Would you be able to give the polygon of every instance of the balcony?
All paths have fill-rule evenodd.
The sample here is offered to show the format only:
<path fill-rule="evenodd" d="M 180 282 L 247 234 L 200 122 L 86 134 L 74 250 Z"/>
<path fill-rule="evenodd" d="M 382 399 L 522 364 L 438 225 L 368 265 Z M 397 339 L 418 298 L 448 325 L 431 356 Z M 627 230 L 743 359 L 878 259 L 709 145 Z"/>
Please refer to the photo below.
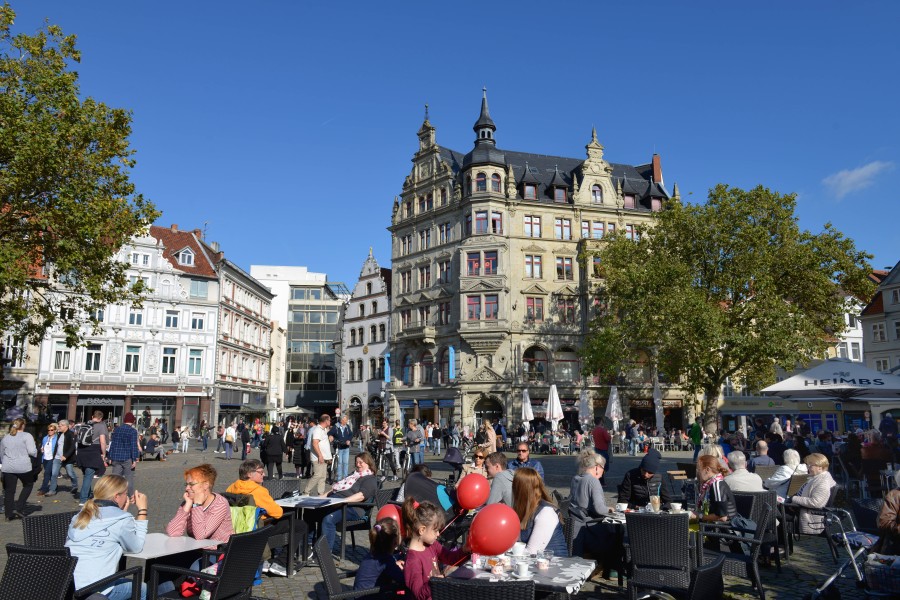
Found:
<path fill-rule="evenodd" d="M 401 324 L 400 330 L 396 332 L 395 338 L 399 342 L 414 343 L 421 344 L 425 346 L 435 346 L 436 328 L 429 320 L 413 320 L 405 325 Z"/>

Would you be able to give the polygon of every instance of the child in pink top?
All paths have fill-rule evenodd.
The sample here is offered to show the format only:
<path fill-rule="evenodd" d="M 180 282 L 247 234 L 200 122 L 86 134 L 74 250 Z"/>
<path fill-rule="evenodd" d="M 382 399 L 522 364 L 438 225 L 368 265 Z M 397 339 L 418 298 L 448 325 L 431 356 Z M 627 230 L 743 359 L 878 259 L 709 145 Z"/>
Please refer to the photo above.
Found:
<path fill-rule="evenodd" d="M 429 581 L 430 577 L 443 577 L 441 564 L 456 565 L 460 563 L 468 556 L 468 552 L 461 549 L 448 550 L 436 541 L 444 524 L 444 512 L 429 501 L 419 503 L 409 496 L 405 501 L 403 507 L 404 524 L 409 541 L 404 570 L 405 585 L 415 600 L 430 600 L 432 596 Z"/>

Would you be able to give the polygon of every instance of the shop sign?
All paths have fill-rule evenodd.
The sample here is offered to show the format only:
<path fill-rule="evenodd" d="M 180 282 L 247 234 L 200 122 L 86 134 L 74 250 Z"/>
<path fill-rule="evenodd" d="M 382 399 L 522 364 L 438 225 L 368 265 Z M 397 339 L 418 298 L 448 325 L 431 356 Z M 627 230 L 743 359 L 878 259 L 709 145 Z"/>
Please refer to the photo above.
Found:
<path fill-rule="evenodd" d="M 79 406 L 124 406 L 124 399 L 97 397 L 79 397 L 76 403 Z"/>

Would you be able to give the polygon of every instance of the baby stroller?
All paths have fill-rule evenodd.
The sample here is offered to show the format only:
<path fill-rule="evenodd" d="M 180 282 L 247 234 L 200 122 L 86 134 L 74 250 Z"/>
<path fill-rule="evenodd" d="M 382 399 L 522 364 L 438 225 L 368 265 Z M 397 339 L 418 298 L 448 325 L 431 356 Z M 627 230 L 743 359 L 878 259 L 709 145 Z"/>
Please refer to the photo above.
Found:
<path fill-rule="evenodd" d="M 447 450 L 442 462 L 446 463 L 451 466 L 453 470 L 448 478 L 448 484 L 452 484 L 459 480 L 465 460 L 462 452 L 456 447 L 449 447 Z"/>
<path fill-rule="evenodd" d="M 462 461 L 463 463 L 470 460 L 470 456 L 475 446 L 474 440 L 470 437 L 462 437 L 460 449 L 461 447 Z"/>
<path fill-rule="evenodd" d="M 836 571 L 829 576 L 822 585 L 805 597 L 810 600 L 835 600 L 842 597 L 834 584 L 839 578 L 851 576 L 844 574 L 847 569 L 852 569 L 852 576 L 855 580 L 856 587 L 864 591 L 866 596 L 879 597 L 896 597 L 893 592 L 873 589 L 867 585 L 866 575 L 871 571 L 866 559 L 869 551 L 878 542 L 878 536 L 857 530 L 853 519 L 848 511 L 840 508 L 819 509 L 824 514 L 826 533 L 830 538 L 829 542 L 846 552 L 847 558 L 840 562 Z"/>

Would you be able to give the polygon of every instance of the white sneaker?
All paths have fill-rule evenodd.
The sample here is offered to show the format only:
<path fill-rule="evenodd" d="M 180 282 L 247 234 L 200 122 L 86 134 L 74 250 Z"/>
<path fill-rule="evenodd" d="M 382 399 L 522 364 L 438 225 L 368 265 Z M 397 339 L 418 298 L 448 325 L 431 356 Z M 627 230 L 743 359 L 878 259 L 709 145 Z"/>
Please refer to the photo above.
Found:
<path fill-rule="evenodd" d="M 271 575 L 275 575 L 283 577 L 288 577 L 286 566 L 282 564 L 278 561 L 272 561 L 270 564 L 268 573 Z"/>
<path fill-rule="evenodd" d="M 261 569 L 261 573 L 265 574 L 269 572 L 270 570 L 271 563 L 268 561 L 263 561 Z"/>

